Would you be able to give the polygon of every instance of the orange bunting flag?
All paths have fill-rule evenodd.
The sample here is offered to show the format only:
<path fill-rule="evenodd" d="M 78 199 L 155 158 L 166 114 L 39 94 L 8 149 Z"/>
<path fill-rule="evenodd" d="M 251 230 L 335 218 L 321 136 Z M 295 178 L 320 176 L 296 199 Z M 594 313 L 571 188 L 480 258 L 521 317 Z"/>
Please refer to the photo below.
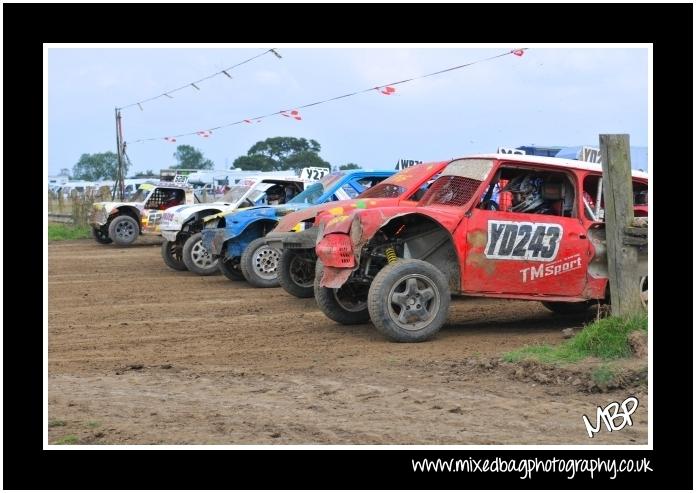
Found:
<path fill-rule="evenodd" d="M 286 117 L 293 118 L 297 120 L 302 120 L 302 118 L 298 110 L 294 110 L 290 111 L 282 111 L 279 113 Z"/>

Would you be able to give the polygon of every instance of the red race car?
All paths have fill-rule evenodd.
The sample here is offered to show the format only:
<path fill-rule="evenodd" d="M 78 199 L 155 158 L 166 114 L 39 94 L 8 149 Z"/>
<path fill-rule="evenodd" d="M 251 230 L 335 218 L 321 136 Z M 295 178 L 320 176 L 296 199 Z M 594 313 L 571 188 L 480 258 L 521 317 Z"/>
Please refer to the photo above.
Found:
<path fill-rule="evenodd" d="M 318 305 L 329 318 L 343 324 L 363 323 L 370 320 L 382 334 L 398 342 L 418 342 L 433 337 L 446 321 L 451 294 L 541 301 L 550 310 L 564 313 L 586 310 L 591 304 L 608 299 L 608 280 L 602 194 L 602 170 L 600 165 L 572 160 L 520 155 L 493 154 L 472 156 L 451 161 L 418 204 L 353 210 L 348 214 L 323 219 L 318 225 L 317 264 L 314 291 Z M 647 216 L 648 174 L 633 170 L 634 215 Z M 641 247 L 639 258 L 642 296 L 647 297 L 647 247 Z"/>
<path fill-rule="evenodd" d="M 273 231 L 266 236 L 267 243 L 282 252 L 278 267 L 278 279 L 280 284 L 288 293 L 300 298 L 312 297 L 314 293 L 314 280 L 316 257 L 314 249 L 316 244 L 318 230 L 312 226 L 324 218 L 342 217 L 357 209 L 361 210 L 379 207 L 402 205 L 416 205 L 429 186 L 449 162 L 444 161 L 421 164 L 406 168 L 367 190 L 354 199 L 328 203 L 297 211 L 283 217 Z"/>

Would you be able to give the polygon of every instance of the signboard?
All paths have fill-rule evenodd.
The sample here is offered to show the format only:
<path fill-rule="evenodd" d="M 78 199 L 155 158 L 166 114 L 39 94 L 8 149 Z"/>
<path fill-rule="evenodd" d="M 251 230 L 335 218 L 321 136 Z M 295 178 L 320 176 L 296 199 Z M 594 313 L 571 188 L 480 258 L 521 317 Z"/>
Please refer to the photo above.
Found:
<path fill-rule="evenodd" d="M 583 146 L 581 149 L 579 159 L 583 161 L 594 163 L 601 163 L 601 158 L 600 149 L 595 147 Z"/>
<path fill-rule="evenodd" d="M 187 183 L 187 176 L 199 170 L 166 169 L 160 169 L 160 181 L 173 181 L 177 183 Z"/>
<path fill-rule="evenodd" d="M 397 163 L 394 169 L 397 170 L 402 170 L 408 168 L 417 164 L 422 164 L 423 162 L 424 161 L 416 160 L 408 160 L 400 159 Z"/>
<path fill-rule="evenodd" d="M 499 154 L 509 154 L 526 155 L 526 151 L 520 149 L 505 147 L 498 147 L 497 152 Z"/>
<path fill-rule="evenodd" d="M 320 180 L 326 175 L 330 173 L 330 168 L 314 167 L 308 167 L 301 170 L 300 178 L 308 180 Z"/>

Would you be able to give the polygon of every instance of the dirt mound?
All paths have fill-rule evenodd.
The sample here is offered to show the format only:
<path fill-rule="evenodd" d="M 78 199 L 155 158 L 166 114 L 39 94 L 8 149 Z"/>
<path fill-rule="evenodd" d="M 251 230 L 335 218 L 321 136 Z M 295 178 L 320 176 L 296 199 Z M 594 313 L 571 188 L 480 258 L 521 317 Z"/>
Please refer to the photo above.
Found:
<path fill-rule="evenodd" d="M 641 331 L 635 331 L 629 335 L 628 340 L 630 346 L 632 351 L 637 358 L 648 358 L 648 337 L 647 332 Z"/>

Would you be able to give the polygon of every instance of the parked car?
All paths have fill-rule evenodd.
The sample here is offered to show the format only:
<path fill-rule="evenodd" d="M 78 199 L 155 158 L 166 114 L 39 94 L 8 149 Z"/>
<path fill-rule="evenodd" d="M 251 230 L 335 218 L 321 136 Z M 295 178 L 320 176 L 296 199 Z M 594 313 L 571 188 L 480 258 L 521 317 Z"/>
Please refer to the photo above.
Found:
<path fill-rule="evenodd" d="M 221 271 L 231 280 L 245 279 L 256 287 L 270 287 L 278 285 L 277 270 L 280 252 L 265 243 L 263 237 L 276 226 L 280 218 L 292 212 L 327 202 L 355 198 L 361 193 L 392 175 L 395 171 L 369 171 L 358 170 L 336 172 L 327 175 L 284 205 L 251 208 L 243 210 L 221 213 L 205 219 L 206 226 L 202 233 L 204 248 L 214 256 L 220 258 L 219 265 Z"/>
<path fill-rule="evenodd" d="M 239 184 L 230 186 L 224 196 L 216 202 L 191 205 L 177 206 L 166 210 L 161 219 L 160 232 L 165 240 L 162 245 L 161 254 L 166 265 L 175 270 L 189 270 L 200 275 L 210 275 L 218 272 L 217 260 L 210 256 L 202 244 L 200 233 L 203 227 L 203 217 L 240 208 L 264 205 L 274 202 L 281 204 L 302 192 L 306 184 L 314 182 L 294 177 L 271 177 L 260 175 L 243 178 Z"/>
<path fill-rule="evenodd" d="M 93 204 L 88 219 L 96 241 L 103 244 L 114 243 L 121 246 L 131 245 L 140 234 L 159 234 L 159 226 L 164 210 L 175 205 L 193 204 L 195 200 L 191 187 L 176 186 L 170 183 L 162 184 L 145 183 L 140 185 L 135 194 L 126 202 L 97 202 Z"/>
<path fill-rule="evenodd" d="M 344 215 L 355 209 L 383 207 L 410 203 L 415 206 L 430 185 L 449 162 L 443 161 L 416 165 L 402 170 L 360 194 L 354 199 L 327 203 L 299 210 L 282 217 L 273 231 L 266 235 L 266 244 L 281 252 L 278 265 L 278 282 L 289 294 L 301 298 L 313 297 L 313 291 L 316 257 L 315 250 L 318 228 L 313 227 L 316 221 L 320 221 L 323 215 L 335 217 Z"/>
<path fill-rule="evenodd" d="M 314 294 L 319 307 L 332 320 L 345 324 L 372 322 L 381 333 L 394 341 L 419 342 L 434 336 L 446 321 L 451 294 L 541 301 L 551 311 L 565 313 L 585 310 L 592 304 L 609 298 L 605 228 L 597 212 L 603 207 L 601 189 L 602 169 L 600 165 L 573 160 L 519 155 L 492 154 L 466 157 L 451 162 L 417 205 L 352 210 L 349 214 L 323 220 L 318 224 L 317 263 Z M 647 214 L 646 196 L 648 177 L 644 172 L 632 171 L 636 215 Z M 642 248 L 639 255 L 641 289 L 647 290 L 647 248 Z M 498 189 L 498 201 L 491 199 Z"/>

